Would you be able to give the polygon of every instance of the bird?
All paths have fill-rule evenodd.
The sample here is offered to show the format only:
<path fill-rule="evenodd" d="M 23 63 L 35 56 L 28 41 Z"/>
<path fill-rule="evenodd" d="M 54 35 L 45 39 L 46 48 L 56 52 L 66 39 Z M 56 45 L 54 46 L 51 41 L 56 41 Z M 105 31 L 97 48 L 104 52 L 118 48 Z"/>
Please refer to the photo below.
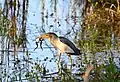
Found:
<path fill-rule="evenodd" d="M 59 66 L 61 55 L 62 54 L 66 53 L 70 59 L 70 64 L 71 62 L 70 69 L 72 69 L 72 60 L 71 55 L 81 55 L 82 54 L 80 50 L 68 39 L 64 37 L 60 36 L 56 36 L 58 35 L 53 32 L 49 32 L 47 33 L 46 33 L 38 37 L 37 37 L 35 41 L 37 42 L 35 43 L 39 43 L 39 41 L 44 39 L 48 39 L 50 42 L 54 47 L 54 48 L 58 50 L 58 68 L 59 70 Z"/>

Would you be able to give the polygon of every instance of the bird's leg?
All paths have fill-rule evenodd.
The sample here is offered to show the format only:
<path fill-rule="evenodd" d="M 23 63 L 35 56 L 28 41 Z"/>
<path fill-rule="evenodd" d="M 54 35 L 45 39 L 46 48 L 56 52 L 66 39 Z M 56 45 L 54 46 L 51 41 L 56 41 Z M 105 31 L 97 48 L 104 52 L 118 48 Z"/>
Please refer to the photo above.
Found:
<path fill-rule="evenodd" d="M 68 55 L 68 56 L 70 60 L 70 70 L 72 70 L 72 60 L 71 55 Z"/>
<path fill-rule="evenodd" d="M 57 62 L 58 66 L 58 72 L 60 72 L 60 67 L 59 66 L 61 57 L 61 53 L 59 53 L 58 56 L 58 64 Z"/>

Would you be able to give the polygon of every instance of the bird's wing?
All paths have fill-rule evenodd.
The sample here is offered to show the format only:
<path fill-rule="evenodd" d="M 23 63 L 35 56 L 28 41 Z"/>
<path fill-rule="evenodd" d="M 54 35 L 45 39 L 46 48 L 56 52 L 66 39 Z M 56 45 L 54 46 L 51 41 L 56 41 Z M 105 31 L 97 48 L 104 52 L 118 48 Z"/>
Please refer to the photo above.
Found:
<path fill-rule="evenodd" d="M 77 48 L 76 47 L 71 41 L 64 37 L 59 37 L 60 41 L 62 42 L 71 48 L 75 53 L 73 53 L 78 55 L 81 54 L 79 49 Z"/>

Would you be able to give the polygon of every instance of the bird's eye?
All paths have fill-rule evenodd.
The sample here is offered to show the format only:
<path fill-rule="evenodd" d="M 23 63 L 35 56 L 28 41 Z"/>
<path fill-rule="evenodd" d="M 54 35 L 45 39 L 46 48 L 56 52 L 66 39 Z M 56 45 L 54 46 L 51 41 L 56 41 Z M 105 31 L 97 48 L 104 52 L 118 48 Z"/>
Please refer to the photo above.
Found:
<path fill-rule="evenodd" d="M 53 35 L 49 34 L 49 37 L 52 38 L 52 36 Z"/>
<path fill-rule="evenodd" d="M 46 36 L 50 36 L 50 34 L 46 34 Z"/>

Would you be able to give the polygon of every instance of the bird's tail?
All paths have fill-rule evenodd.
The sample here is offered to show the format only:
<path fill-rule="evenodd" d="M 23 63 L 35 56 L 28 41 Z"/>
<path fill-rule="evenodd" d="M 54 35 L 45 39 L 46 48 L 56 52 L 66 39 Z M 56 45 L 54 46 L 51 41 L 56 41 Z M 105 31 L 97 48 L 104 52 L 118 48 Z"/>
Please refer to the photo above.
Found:
<path fill-rule="evenodd" d="M 82 55 L 81 50 L 77 49 L 75 52 L 75 55 L 81 55 L 81 53 Z"/>

